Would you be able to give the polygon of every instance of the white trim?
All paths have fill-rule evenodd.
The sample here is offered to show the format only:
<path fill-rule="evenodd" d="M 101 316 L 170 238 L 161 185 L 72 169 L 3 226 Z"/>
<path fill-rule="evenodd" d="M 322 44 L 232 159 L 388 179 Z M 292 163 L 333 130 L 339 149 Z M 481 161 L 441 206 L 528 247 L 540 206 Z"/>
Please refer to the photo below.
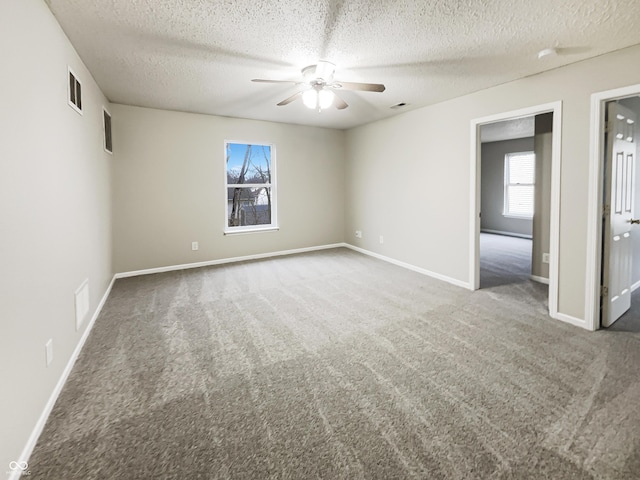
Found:
<path fill-rule="evenodd" d="M 79 114 L 83 116 L 83 112 L 82 108 L 78 108 L 76 104 L 71 101 L 71 88 L 69 74 L 72 74 L 76 82 L 80 85 L 81 89 L 80 102 L 82 106 L 82 83 L 78 76 L 72 68 L 67 64 L 68 69 L 67 70 L 67 76 L 66 80 L 67 86 L 67 104 L 75 111 Z M 75 97 L 76 92 L 74 92 Z"/>
<path fill-rule="evenodd" d="M 602 211 L 604 150 L 603 140 L 604 132 L 605 102 L 636 95 L 640 95 L 640 84 L 591 94 L 590 146 L 589 161 L 588 206 L 587 244 L 585 299 L 585 329 L 596 330 L 600 328 L 600 291 L 602 236 L 601 227 Z"/>
<path fill-rule="evenodd" d="M 231 236 L 245 234 L 261 232 L 274 232 L 279 231 L 279 226 L 272 226 L 270 225 L 265 227 L 253 226 L 237 227 L 233 230 L 229 230 L 222 232 L 226 236 Z"/>
<path fill-rule="evenodd" d="M 398 260 L 363 249 L 347 243 L 342 246 L 366 255 L 374 257 L 387 262 L 413 271 L 425 275 L 469 290 L 473 290 L 468 282 L 466 282 L 430 271 Z"/>
<path fill-rule="evenodd" d="M 638 281 L 632 285 L 631 288 L 631 292 L 633 292 L 639 288 L 640 288 L 640 281 Z"/>
<path fill-rule="evenodd" d="M 530 275 L 529 279 L 530 278 L 533 281 L 544 284 L 549 285 L 549 279 L 544 277 L 534 275 Z"/>
<path fill-rule="evenodd" d="M 483 233 L 486 233 L 499 235 L 515 237 L 527 239 L 532 239 L 532 235 L 518 233 L 512 232 L 501 231 L 489 229 L 483 229 L 479 230 Z"/>
<path fill-rule="evenodd" d="M 561 151 L 562 129 L 562 101 L 554 102 L 488 116 L 471 120 L 470 125 L 470 213 L 469 244 L 469 283 L 474 290 L 479 288 L 480 278 L 479 258 L 480 254 L 479 243 L 480 221 L 480 185 L 481 175 L 480 158 L 481 154 L 480 131 L 481 125 L 511 119 L 546 113 L 553 112 L 552 154 L 550 239 L 550 259 L 551 257 L 549 280 L 549 313 L 551 317 L 560 319 L 557 311 L 558 305 L 559 236 L 560 226 L 559 222 L 560 198 Z"/>
<path fill-rule="evenodd" d="M 347 247 L 346 243 L 327 244 L 326 245 L 294 249 L 274 252 L 236 257 L 226 258 L 194 263 L 175 265 L 132 271 L 117 273 L 115 276 L 117 279 L 158 273 L 204 267 L 231 263 L 252 260 L 283 256 L 314 251 L 343 247 Z"/>
<path fill-rule="evenodd" d="M 552 318 L 568 323 L 581 328 L 587 329 L 586 321 L 582 319 L 565 314 L 557 312 Z"/>
<path fill-rule="evenodd" d="M 110 293 L 116 279 L 115 275 L 108 286 L 91 319 L 75 348 L 65 367 L 39 418 L 35 425 L 19 458 L 22 461 L 28 461 L 51 412 L 59 396 L 85 343 Z M 17 480 L 22 478 L 22 472 L 18 471 L 14 471 L 8 478 L 11 480 Z"/>

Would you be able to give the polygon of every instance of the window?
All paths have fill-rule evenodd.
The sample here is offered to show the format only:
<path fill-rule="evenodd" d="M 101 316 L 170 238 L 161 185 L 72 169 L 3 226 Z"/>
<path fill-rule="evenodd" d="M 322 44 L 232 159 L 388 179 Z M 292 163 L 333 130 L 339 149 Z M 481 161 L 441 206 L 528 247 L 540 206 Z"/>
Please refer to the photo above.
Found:
<path fill-rule="evenodd" d="M 75 110 L 82 115 L 82 95 L 81 84 L 74 72 L 73 72 L 69 66 L 68 71 L 69 78 L 68 91 L 68 104 Z"/>
<path fill-rule="evenodd" d="M 113 153 L 112 136 L 111 120 L 111 116 L 107 110 L 103 108 L 103 116 L 104 138 L 104 147 L 105 151 L 109 153 Z"/>
<path fill-rule="evenodd" d="M 535 154 L 532 152 L 522 152 L 520 153 L 512 153 L 505 155 L 505 181 L 504 204 L 504 216 L 510 216 L 528 218 L 532 218 L 534 211 L 534 196 Z"/>
<path fill-rule="evenodd" d="M 226 192 L 227 214 L 225 232 L 229 233 L 273 229 L 277 229 L 275 202 L 275 158 L 274 145 L 252 144 L 225 142 L 226 166 Z"/>

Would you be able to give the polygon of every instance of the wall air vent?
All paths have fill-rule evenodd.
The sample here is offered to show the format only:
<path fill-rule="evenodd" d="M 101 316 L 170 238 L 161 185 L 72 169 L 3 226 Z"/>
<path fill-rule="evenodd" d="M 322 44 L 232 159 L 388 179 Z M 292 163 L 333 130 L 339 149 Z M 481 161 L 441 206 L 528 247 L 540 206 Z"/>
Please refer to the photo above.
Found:
<path fill-rule="evenodd" d="M 68 102 L 71 107 L 79 113 L 82 114 L 82 94 L 81 83 L 76 75 L 69 66 L 68 71 L 69 80 L 68 85 Z"/>
<path fill-rule="evenodd" d="M 104 147 L 105 151 L 112 154 L 113 153 L 112 136 L 112 129 L 111 116 L 109 112 L 103 107 L 103 115 L 104 137 Z"/>

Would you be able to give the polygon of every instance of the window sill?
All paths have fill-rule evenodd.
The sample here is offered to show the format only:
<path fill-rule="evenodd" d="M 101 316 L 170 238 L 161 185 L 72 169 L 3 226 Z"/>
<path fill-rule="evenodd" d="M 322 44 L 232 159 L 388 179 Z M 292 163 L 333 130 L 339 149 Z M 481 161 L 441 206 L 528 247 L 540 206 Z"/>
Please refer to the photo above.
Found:
<path fill-rule="evenodd" d="M 274 232 L 279 230 L 279 226 L 265 226 L 267 227 L 244 228 L 229 230 L 228 229 L 224 231 L 224 236 L 231 235 L 236 235 L 266 232 Z"/>
<path fill-rule="evenodd" d="M 503 214 L 503 217 L 508 218 L 526 220 L 532 220 L 534 216 L 530 215 L 521 215 L 507 214 Z"/>

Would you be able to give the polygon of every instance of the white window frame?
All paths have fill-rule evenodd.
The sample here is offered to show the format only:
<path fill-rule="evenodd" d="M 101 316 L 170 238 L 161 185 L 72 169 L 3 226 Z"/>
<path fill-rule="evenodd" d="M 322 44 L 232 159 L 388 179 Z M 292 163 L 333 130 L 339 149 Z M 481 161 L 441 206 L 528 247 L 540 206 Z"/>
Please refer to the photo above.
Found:
<path fill-rule="evenodd" d="M 225 140 L 223 156 L 224 172 L 224 234 L 228 235 L 263 232 L 275 231 L 279 230 L 277 218 L 276 159 L 276 149 L 275 144 L 265 142 Z M 255 145 L 258 146 L 266 146 L 270 147 L 271 157 L 270 171 L 271 175 L 271 183 L 247 184 L 242 184 L 242 188 L 250 188 L 269 187 L 271 192 L 271 223 L 262 225 L 253 225 L 229 227 L 228 202 L 228 188 L 234 188 L 235 184 L 228 184 L 227 179 L 227 144 Z"/>
<path fill-rule="evenodd" d="M 75 111 L 79 114 L 83 116 L 82 101 L 82 83 L 78 76 L 72 68 L 68 65 L 67 84 L 67 95 L 68 105 Z M 74 98 L 77 98 L 76 82 L 80 87 L 80 107 L 75 103 L 71 99 L 71 93 L 70 76 L 73 75 L 75 81 L 74 84 Z"/>
<path fill-rule="evenodd" d="M 535 168 L 536 162 L 535 153 L 532 151 L 526 151 L 522 152 L 512 152 L 505 154 L 504 167 L 504 197 L 503 216 L 509 218 L 528 219 L 532 219 L 535 209 Z M 531 186 L 534 190 L 534 194 L 531 214 L 525 214 L 511 213 L 509 205 L 509 186 Z M 531 155 L 533 158 L 533 183 L 510 183 L 510 175 L 509 166 L 511 157 L 519 156 L 523 156 L 526 155 Z"/>

